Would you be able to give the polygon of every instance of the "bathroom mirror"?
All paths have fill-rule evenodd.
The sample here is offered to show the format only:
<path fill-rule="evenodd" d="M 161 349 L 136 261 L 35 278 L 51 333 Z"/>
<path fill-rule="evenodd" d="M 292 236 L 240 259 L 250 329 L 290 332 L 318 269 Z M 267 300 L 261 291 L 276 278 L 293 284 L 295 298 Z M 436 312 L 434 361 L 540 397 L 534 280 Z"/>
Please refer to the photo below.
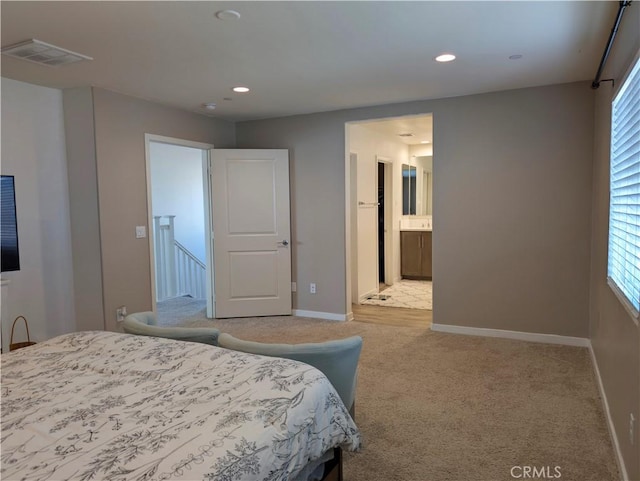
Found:
<path fill-rule="evenodd" d="M 415 166 L 411 166 L 407 164 L 402 164 L 403 197 L 403 215 L 416 215 L 416 175 L 417 171 Z"/>
<path fill-rule="evenodd" d="M 418 156 L 411 159 L 413 165 L 407 164 L 402 164 L 403 215 L 412 215 L 423 216 L 432 215 L 433 166 L 432 156 Z"/>

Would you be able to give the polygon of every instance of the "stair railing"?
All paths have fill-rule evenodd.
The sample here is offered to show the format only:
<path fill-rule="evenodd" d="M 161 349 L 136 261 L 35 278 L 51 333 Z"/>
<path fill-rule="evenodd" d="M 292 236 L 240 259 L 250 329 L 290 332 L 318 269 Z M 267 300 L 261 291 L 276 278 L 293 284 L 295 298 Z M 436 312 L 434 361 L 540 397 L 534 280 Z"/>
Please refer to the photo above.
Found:
<path fill-rule="evenodd" d="M 195 298 L 205 299 L 206 295 L 206 265 L 180 243 L 176 240 L 174 240 L 175 249 L 177 288 L 179 295 L 190 295 Z"/>
<path fill-rule="evenodd" d="M 160 301 L 180 296 L 190 295 L 195 298 L 206 298 L 206 265 L 201 261 L 182 244 L 175 240 L 174 227 L 174 221 L 175 215 L 165 215 L 163 216 L 154 216 L 154 252 L 156 275 L 156 300 Z"/>

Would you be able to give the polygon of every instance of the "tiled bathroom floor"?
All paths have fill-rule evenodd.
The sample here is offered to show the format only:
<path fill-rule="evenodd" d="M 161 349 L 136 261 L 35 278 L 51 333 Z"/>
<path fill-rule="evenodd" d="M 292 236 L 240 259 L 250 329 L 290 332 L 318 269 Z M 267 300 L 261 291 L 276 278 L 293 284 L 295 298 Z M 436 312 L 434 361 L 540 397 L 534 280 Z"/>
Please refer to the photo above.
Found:
<path fill-rule="evenodd" d="M 385 289 L 378 294 L 361 302 L 364 305 L 373 305 L 382 306 L 432 310 L 432 281 L 402 280 Z"/>

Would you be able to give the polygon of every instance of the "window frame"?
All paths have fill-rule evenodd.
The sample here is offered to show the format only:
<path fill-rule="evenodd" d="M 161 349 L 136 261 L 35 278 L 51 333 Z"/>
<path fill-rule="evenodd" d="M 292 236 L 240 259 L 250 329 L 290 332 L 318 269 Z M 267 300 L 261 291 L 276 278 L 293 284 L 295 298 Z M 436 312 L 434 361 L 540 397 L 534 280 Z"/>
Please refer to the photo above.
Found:
<path fill-rule="evenodd" d="M 610 257 L 611 227 L 611 171 L 612 151 L 614 110 L 613 105 L 629 77 L 636 68 L 640 69 L 640 51 L 639 49 L 631 61 L 620 82 L 616 89 L 614 90 L 611 102 L 611 120 L 609 128 L 610 137 L 609 146 L 609 194 L 607 240 L 607 283 L 615 295 L 619 300 L 627 311 L 636 325 L 639 325 L 640 319 L 640 312 L 632 303 L 632 302 L 622 290 L 618 284 L 609 274 Z"/>

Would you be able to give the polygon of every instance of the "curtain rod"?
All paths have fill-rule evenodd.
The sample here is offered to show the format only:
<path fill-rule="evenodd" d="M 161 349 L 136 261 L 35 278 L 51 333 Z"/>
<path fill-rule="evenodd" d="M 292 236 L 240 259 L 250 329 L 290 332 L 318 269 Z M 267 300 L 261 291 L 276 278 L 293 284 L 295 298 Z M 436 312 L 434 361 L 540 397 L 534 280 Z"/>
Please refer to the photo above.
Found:
<path fill-rule="evenodd" d="M 615 38 L 620 23 L 625 9 L 632 3 L 631 0 L 619 1 L 619 9 L 610 35 L 606 46 L 594 80 L 591 85 L 592 89 L 598 89 L 600 85 L 601 80 L 600 79 L 603 70 L 607 60 Z"/>

